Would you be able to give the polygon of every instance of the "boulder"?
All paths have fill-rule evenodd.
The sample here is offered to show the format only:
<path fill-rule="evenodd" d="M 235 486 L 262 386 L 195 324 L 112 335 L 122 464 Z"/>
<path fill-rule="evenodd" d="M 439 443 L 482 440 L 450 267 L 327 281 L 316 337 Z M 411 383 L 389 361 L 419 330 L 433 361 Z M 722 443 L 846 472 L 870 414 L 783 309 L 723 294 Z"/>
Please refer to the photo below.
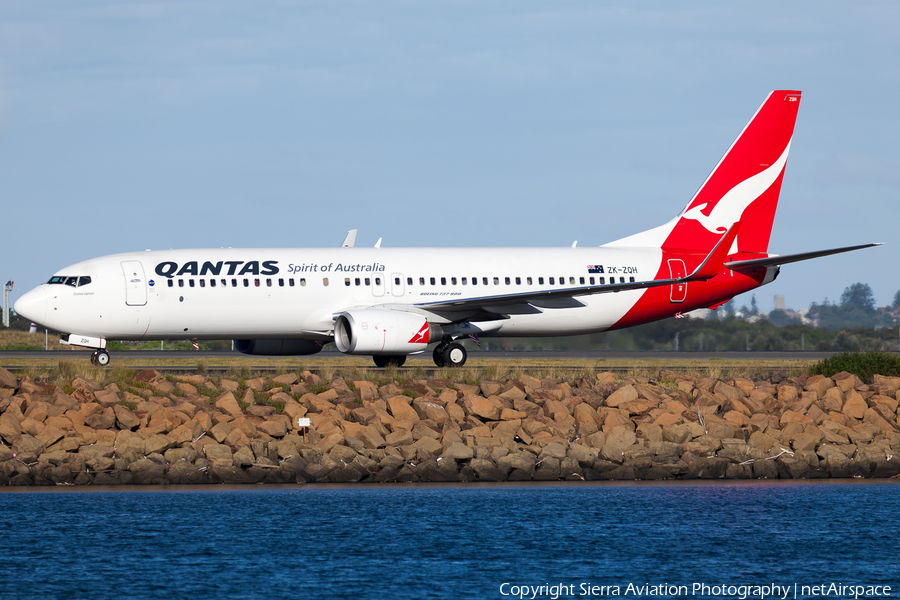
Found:
<path fill-rule="evenodd" d="M 9 371 L 4 368 L 0 367 L 0 388 L 8 388 L 14 390 L 18 388 L 18 382 L 15 376 Z"/>
<path fill-rule="evenodd" d="M 858 392 L 854 390 L 850 390 L 846 395 L 846 399 L 841 412 L 847 417 L 855 419 L 862 419 L 869 407 L 862 395 Z"/>
<path fill-rule="evenodd" d="M 616 407 L 627 402 L 632 402 L 638 399 L 638 393 L 633 385 L 624 385 L 607 397 L 605 401 L 606 405 L 610 407 Z"/>
<path fill-rule="evenodd" d="M 487 398 L 479 396 L 466 396 L 462 401 L 463 408 L 470 414 L 482 419 L 491 420 L 499 420 L 503 406 L 498 396 Z"/>
<path fill-rule="evenodd" d="M 410 405 L 410 399 L 404 396 L 393 396 L 386 401 L 391 415 L 397 420 L 402 421 L 419 421 L 419 416 L 415 409 Z"/>
<path fill-rule="evenodd" d="M 229 391 L 218 398 L 215 404 L 216 408 L 235 417 L 243 416 L 243 412 L 240 407 L 233 393 Z"/>

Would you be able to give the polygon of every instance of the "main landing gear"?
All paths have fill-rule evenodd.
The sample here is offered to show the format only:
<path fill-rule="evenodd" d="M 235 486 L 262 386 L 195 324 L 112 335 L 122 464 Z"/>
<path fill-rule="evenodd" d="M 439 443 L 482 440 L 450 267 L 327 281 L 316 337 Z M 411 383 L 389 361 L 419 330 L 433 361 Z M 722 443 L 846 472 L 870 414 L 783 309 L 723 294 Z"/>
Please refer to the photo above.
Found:
<path fill-rule="evenodd" d="M 102 366 L 106 366 L 110 361 L 110 356 L 108 352 L 104 349 L 99 349 L 94 351 L 91 355 L 90 360 L 92 364 Z"/>
<path fill-rule="evenodd" d="M 452 343 L 440 343 L 434 350 L 433 355 L 433 359 L 437 367 L 460 367 L 464 365 L 467 358 L 467 353 L 463 345 L 452 341 Z"/>

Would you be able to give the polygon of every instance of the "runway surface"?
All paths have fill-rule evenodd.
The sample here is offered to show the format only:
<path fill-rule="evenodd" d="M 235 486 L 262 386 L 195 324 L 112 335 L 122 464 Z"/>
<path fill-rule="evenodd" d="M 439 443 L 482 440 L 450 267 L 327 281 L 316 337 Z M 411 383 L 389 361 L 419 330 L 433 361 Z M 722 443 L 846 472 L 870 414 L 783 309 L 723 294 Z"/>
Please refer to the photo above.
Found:
<path fill-rule="evenodd" d="M 786 361 L 815 361 L 825 359 L 837 353 L 831 352 L 717 352 L 624 351 L 543 351 L 515 352 L 471 351 L 468 359 L 563 360 L 660 360 L 664 361 L 685 360 L 763 360 Z M 141 359 L 175 359 L 193 362 L 200 359 L 214 360 L 220 358 L 251 357 L 236 352 L 222 351 L 115 351 L 110 353 L 114 362 L 116 358 Z M 70 351 L 0 351 L 0 364 L 7 365 L 16 360 L 46 358 L 89 358 L 91 351 L 74 350 Z M 324 352 L 311 356 L 287 357 L 258 357 L 262 359 L 275 358 L 295 358 L 299 360 L 314 361 L 319 358 L 341 358 L 346 355 L 336 352 Z M 409 356 L 409 361 L 432 361 L 430 352 Z"/>

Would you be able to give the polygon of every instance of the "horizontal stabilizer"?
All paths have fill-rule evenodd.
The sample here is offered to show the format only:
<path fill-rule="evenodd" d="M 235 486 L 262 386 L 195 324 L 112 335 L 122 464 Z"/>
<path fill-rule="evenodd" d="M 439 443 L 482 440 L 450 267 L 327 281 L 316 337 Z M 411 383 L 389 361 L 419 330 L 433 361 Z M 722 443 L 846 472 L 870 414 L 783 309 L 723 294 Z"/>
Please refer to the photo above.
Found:
<path fill-rule="evenodd" d="M 775 255 L 764 258 L 729 262 L 724 264 L 724 267 L 730 270 L 743 270 L 753 268 L 777 266 L 790 263 L 808 260 L 820 257 L 832 255 L 876 246 L 885 245 L 882 243 L 870 243 L 861 245 L 810 252 L 786 255 Z"/>

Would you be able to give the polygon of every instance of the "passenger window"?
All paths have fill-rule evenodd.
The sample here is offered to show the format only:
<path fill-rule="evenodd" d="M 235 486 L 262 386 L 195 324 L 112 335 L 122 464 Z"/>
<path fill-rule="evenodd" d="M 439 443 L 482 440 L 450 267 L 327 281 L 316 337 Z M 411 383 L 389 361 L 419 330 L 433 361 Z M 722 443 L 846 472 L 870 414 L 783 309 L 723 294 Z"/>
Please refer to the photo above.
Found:
<path fill-rule="evenodd" d="M 370 278 L 365 278 L 364 281 L 365 285 L 368 286 L 369 286 L 371 282 Z"/>
<path fill-rule="evenodd" d="M 375 285 L 378 286 L 382 284 L 382 281 L 380 277 L 376 277 L 375 280 Z"/>
<path fill-rule="evenodd" d="M 539 277 L 538 279 L 538 283 L 539 285 L 543 285 L 544 283 L 544 281 L 543 277 Z"/>
<path fill-rule="evenodd" d="M 199 280 L 200 287 L 205 287 L 205 280 L 201 279 L 202 280 Z"/>
<path fill-rule="evenodd" d="M 350 278 L 345 278 L 345 286 L 349 286 L 348 287 L 351 285 L 351 281 Z"/>
<path fill-rule="evenodd" d="M 328 278 L 323 278 L 323 285 L 327 287 L 329 285 L 329 281 Z"/>
<path fill-rule="evenodd" d="M 407 285 L 413 285 L 413 279 L 412 277 L 408 277 L 407 280 Z"/>
<path fill-rule="evenodd" d="M 400 285 L 401 281 L 402 280 L 398 277 L 395 277 L 394 282 L 395 285 Z"/>
<path fill-rule="evenodd" d="M 288 284 L 290 287 L 294 287 L 295 283 L 294 279 L 289 277 Z M 305 284 L 305 279 L 304 281 L 304 286 Z"/>
<path fill-rule="evenodd" d="M 419 280 L 419 284 L 423 286 L 425 285 L 425 279 L 424 277 L 420 277 Z"/>
<path fill-rule="evenodd" d="M 232 279 L 232 287 L 237 287 L 237 279 Z"/>
<path fill-rule="evenodd" d="M 494 285 L 499 285 L 499 279 L 498 277 L 494 277 L 493 280 Z"/>
<path fill-rule="evenodd" d="M 249 287 L 249 279 L 245 278 L 244 277 L 243 282 L 244 287 Z"/>
<path fill-rule="evenodd" d="M 222 287 L 227 287 L 227 281 L 226 279 L 222 279 L 221 282 Z"/>
<path fill-rule="evenodd" d="M 283 278 L 279 278 L 278 281 L 279 287 L 284 287 L 284 280 Z"/>
<path fill-rule="evenodd" d="M 485 276 L 482 280 L 483 285 L 488 285 L 488 278 L 486 277 Z"/>
<path fill-rule="evenodd" d="M 456 285 L 457 283 L 457 279 L 456 277 L 452 277 L 451 279 L 451 283 L 452 285 Z"/>
<path fill-rule="evenodd" d="M 516 285 L 521 285 L 521 279 L 520 277 L 516 277 L 515 279 Z"/>
<path fill-rule="evenodd" d="M 211 279 L 210 282 L 210 287 L 216 287 L 216 281 L 215 279 Z"/>
<path fill-rule="evenodd" d="M 526 280 L 526 282 L 528 285 L 532 285 L 532 278 L 530 277 L 529 276 Z"/>
<path fill-rule="evenodd" d="M 582 277 L 579 277 L 579 283 L 583 285 L 585 283 L 585 279 L 582 275 Z"/>
<path fill-rule="evenodd" d="M 306 279 L 305 278 L 301 278 L 300 281 L 300 285 L 304 287 L 307 285 Z"/>
<path fill-rule="evenodd" d="M 430 279 L 430 283 L 433 287 L 436 283 L 436 279 L 433 277 L 431 277 Z"/>
<path fill-rule="evenodd" d="M 446 285 L 446 277 L 441 277 L 440 282 L 441 280 L 441 285 Z"/>
<path fill-rule="evenodd" d="M 355 278 L 354 282 L 356 286 L 360 286 L 361 284 L 361 279 L 359 278 Z"/>
<path fill-rule="evenodd" d="M 254 278 L 254 285 L 255 287 L 259 287 L 260 285 L 260 279 L 256 278 Z"/>
<path fill-rule="evenodd" d="M 635 278 L 634 277 L 630 277 L 629 280 L 629 282 L 635 282 Z"/>
<path fill-rule="evenodd" d="M 478 279 L 477 277 L 473 277 L 472 280 L 472 285 L 478 285 Z M 463 284 L 465 284 L 465 278 L 463 278 Z"/>
<path fill-rule="evenodd" d="M 549 277 L 548 281 L 549 285 L 554 285 L 555 283 L 554 277 Z"/>
<path fill-rule="evenodd" d="M 180 287 L 184 287 L 184 280 L 180 279 L 178 281 L 178 286 Z"/>
<path fill-rule="evenodd" d="M 605 279 L 604 277 L 600 277 L 599 279 L 599 283 L 600 285 L 604 285 L 605 283 Z"/>
<path fill-rule="evenodd" d="M 620 283 L 625 283 L 625 279 L 624 277 L 620 277 Z"/>
<path fill-rule="evenodd" d="M 594 277 L 590 277 L 589 279 L 589 283 L 592 285 L 595 284 L 595 279 Z"/>
<path fill-rule="evenodd" d="M 174 281 L 172 279 L 168 279 L 168 287 L 174 287 Z"/>
<path fill-rule="evenodd" d="M 267 284 L 267 287 L 272 287 L 272 280 L 271 278 L 267 278 L 266 280 Z"/>
<path fill-rule="evenodd" d="M 505 276 L 504 281 L 506 285 L 510 285 L 511 282 L 510 277 L 506 277 Z"/>

